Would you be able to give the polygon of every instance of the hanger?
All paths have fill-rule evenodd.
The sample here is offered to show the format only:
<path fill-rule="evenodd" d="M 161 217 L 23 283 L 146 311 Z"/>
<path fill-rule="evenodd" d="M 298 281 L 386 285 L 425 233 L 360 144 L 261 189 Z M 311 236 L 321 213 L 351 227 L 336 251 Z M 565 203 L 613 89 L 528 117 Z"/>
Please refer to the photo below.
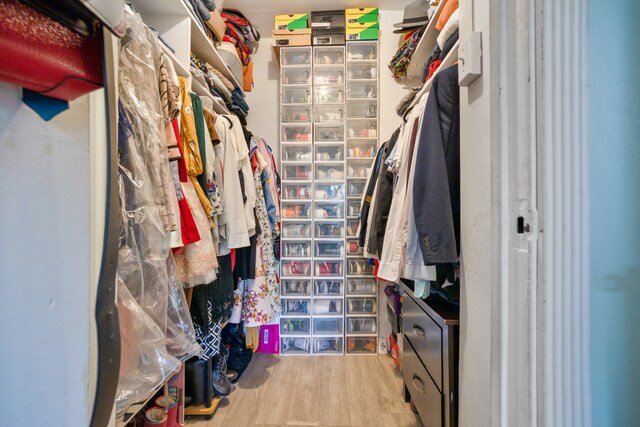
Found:
<path fill-rule="evenodd" d="M 404 123 L 407 123 L 408 117 L 408 116 L 415 106 L 416 105 L 411 105 L 410 107 L 406 109 L 402 117 L 402 119 Z"/>
<path fill-rule="evenodd" d="M 219 115 L 228 121 L 230 126 L 230 129 L 234 128 L 233 127 L 233 123 L 230 119 L 230 118 L 225 115 Z"/>

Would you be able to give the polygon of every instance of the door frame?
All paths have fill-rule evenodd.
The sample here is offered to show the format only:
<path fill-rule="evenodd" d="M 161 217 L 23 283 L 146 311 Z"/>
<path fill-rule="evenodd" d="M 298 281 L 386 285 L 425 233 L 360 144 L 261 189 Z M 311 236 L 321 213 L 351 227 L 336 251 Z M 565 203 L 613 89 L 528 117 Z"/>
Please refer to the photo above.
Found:
<path fill-rule="evenodd" d="M 537 110 L 538 122 L 538 197 L 542 206 L 539 222 L 540 244 L 539 248 L 538 331 L 538 369 L 541 374 L 538 379 L 538 401 L 539 423 L 546 426 L 591 426 L 590 328 L 589 255 L 589 184 L 587 126 L 588 121 L 587 42 L 588 0 L 576 0 L 568 2 L 549 0 L 535 0 L 535 8 L 540 22 L 537 29 L 539 45 L 536 54 L 536 71 L 539 77 Z"/>
<path fill-rule="evenodd" d="M 586 131 L 587 115 L 587 1 L 560 2 L 552 0 L 500 0 L 500 76 L 501 210 L 501 234 L 500 329 L 498 333 L 500 344 L 500 426 L 590 426 L 589 319 L 589 300 L 588 167 Z M 522 217 L 525 230 L 518 230 L 517 220 Z"/>
<path fill-rule="evenodd" d="M 460 426 L 590 426 L 589 322 L 588 229 L 588 165 L 586 139 L 587 0 L 560 2 L 553 0 L 460 0 L 460 39 L 463 44 L 470 31 L 482 33 L 482 75 L 467 88 L 461 88 L 461 213 L 462 249 L 461 259 Z M 522 217 L 523 233 L 518 232 L 518 217 Z"/>

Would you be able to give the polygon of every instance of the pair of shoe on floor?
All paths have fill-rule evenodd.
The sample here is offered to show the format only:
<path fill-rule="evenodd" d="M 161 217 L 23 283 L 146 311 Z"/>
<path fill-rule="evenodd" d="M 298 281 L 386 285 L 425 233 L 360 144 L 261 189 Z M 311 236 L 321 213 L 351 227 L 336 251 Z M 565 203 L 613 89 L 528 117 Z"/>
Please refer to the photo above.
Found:
<path fill-rule="evenodd" d="M 214 395 L 225 396 L 229 395 L 234 389 L 233 382 L 237 381 L 238 373 L 227 369 L 227 361 L 229 356 L 229 352 L 226 346 L 222 345 L 219 354 L 212 357 L 210 361 L 195 358 L 188 361 L 185 366 L 186 375 L 185 392 L 185 406 L 199 405 L 206 403 L 208 394 L 212 391 Z M 207 375 L 211 375 L 211 381 L 207 381 Z M 209 393 L 205 388 L 211 387 Z M 211 363 L 211 371 L 207 366 Z"/>
<path fill-rule="evenodd" d="M 222 396 L 227 396 L 234 390 L 233 381 L 237 379 L 237 372 L 227 370 L 227 361 L 229 356 L 229 352 L 225 345 L 221 345 L 221 350 L 219 354 L 213 357 L 212 361 L 213 379 L 212 383 L 215 394 Z"/>

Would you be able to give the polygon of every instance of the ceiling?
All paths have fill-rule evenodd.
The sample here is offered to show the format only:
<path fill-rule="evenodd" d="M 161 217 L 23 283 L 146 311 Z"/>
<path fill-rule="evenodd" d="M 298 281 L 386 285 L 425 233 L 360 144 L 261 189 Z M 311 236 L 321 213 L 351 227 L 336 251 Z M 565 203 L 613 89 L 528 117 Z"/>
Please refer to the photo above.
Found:
<path fill-rule="evenodd" d="M 280 14 L 287 14 L 307 12 L 313 10 L 321 10 L 342 9 L 354 7 L 376 7 L 380 8 L 382 13 L 386 10 L 402 10 L 408 4 L 415 0 L 324 0 L 320 1 L 316 0 L 224 0 L 223 7 L 238 9 L 246 16 L 264 37 L 269 37 L 273 28 L 273 24 L 274 16 Z"/>

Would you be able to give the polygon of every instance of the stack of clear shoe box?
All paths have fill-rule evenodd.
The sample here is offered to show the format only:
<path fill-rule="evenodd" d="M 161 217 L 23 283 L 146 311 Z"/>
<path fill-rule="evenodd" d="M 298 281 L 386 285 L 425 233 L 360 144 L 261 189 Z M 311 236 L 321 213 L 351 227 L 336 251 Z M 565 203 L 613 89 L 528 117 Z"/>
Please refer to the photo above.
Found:
<path fill-rule="evenodd" d="M 281 215 L 282 221 L 280 274 L 281 280 L 282 314 L 280 320 L 281 354 L 309 354 L 311 350 L 312 277 L 313 213 L 312 199 L 313 191 L 313 157 L 312 134 L 313 118 L 312 53 L 310 47 L 294 47 L 281 49 L 280 139 L 282 190 Z"/>
<path fill-rule="evenodd" d="M 378 288 L 377 281 L 373 274 L 373 268 L 362 255 L 362 250 L 358 244 L 357 233 L 362 195 L 374 161 L 378 145 L 379 106 L 378 101 L 379 88 L 378 83 L 378 43 L 374 41 L 353 41 L 346 44 L 347 92 L 346 178 L 347 190 L 346 219 L 347 223 L 346 254 L 347 259 L 346 274 L 346 345 L 345 349 L 348 354 L 366 353 L 377 353 L 377 298 Z"/>
<path fill-rule="evenodd" d="M 312 330 L 313 336 L 312 350 L 314 354 L 342 354 L 344 350 L 344 320 L 345 222 L 345 120 L 346 116 L 345 103 L 345 46 L 313 46 L 314 120 L 314 223 L 313 320 Z"/>
<path fill-rule="evenodd" d="M 377 342 L 377 285 L 372 269 L 352 238 L 358 225 L 360 202 L 377 147 L 378 109 L 377 42 L 355 42 L 342 46 L 291 47 L 281 49 L 281 145 L 282 199 L 281 292 L 283 307 L 280 326 L 281 354 L 320 354 L 375 353 Z"/>

